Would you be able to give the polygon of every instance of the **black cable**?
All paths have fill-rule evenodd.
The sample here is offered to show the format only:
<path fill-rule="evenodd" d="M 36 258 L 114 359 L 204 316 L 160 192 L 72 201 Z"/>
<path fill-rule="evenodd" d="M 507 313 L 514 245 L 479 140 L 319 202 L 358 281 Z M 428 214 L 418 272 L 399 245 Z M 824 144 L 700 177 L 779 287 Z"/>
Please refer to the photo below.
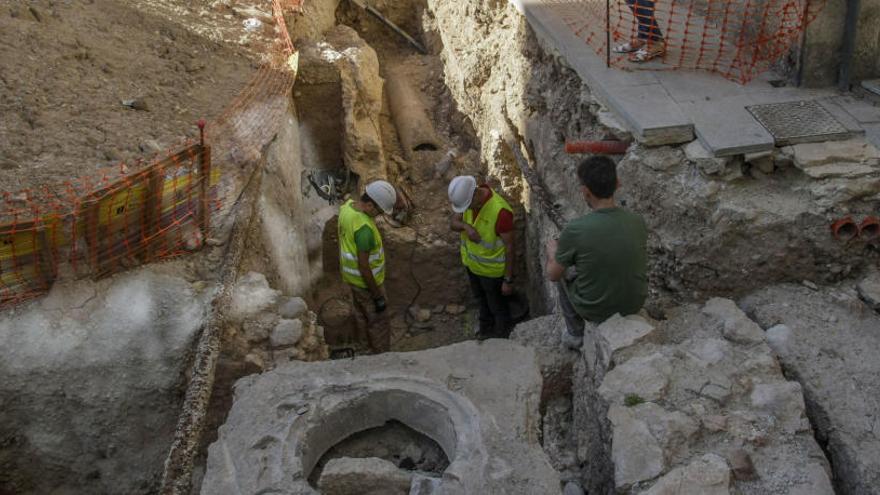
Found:
<path fill-rule="evenodd" d="M 409 267 L 410 275 L 416 285 L 417 290 L 416 291 L 405 311 L 404 316 L 404 321 L 407 323 L 408 329 L 411 329 L 415 323 L 410 311 L 418 298 L 422 290 L 422 287 L 418 279 L 415 274 L 414 265 L 415 252 L 418 246 L 419 232 L 414 229 L 415 233 L 415 237 L 409 259 Z"/>

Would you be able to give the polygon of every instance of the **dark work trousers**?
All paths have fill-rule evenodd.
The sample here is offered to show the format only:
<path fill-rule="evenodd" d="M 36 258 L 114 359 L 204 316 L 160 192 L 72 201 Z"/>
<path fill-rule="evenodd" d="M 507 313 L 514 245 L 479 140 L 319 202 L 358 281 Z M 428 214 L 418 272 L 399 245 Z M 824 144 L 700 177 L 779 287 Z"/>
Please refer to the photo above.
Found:
<path fill-rule="evenodd" d="M 569 299 L 567 294 L 567 290 L 564 282 L 560 281 L 557 284 L 559 304 L 563 314 L 566 325 L 567 331 L 570 335 L 581 338 L 584 334 L 585 320 L 576 311 Z"/>
<path fill-rule="evenodd" d="M 511 317 L 507 299 L 502 293 L 503 277 L 496 278 L 484 277 L 473 274 L 470 270 L 466 269 L 473 293 L 480 305 L 479 324 L 480 337 L 507 338 L 511 330 Z"/>
<path fill-rule="evenodd" d="M 652 0 L 626 0 L 627 5 L 629 6 L 637 20 L 638 26 L 638 38 L 642 40 L 647 40 L 651 42 L 657 42 L 662 41 L 663 37 L 655 16 L 655 2 Z"/>

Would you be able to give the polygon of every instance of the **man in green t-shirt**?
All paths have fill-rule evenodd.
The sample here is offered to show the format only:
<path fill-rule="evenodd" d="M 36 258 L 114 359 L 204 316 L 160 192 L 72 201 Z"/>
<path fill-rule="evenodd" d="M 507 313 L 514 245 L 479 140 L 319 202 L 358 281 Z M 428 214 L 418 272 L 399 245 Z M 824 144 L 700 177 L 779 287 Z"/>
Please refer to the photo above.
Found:
<path fill-rule="evenodd" d="M 566 347 L 576 349 L 582 344 L 585 321 L 600 323 L 615 314 L 627 315 L 639 312 L 647 296 L 647 256 L 646 249 L 647 231 L 644 220 L 640 216 L 615 206 L 614 193 L 619 185 L 615 163 L 606 156 L 594 156 L 580 163 L 577 172 L 584 198 L 593 211 L 568 223 L 562 232 L 558 241 L 552 240 L 547 245 L 547 276 L 550 281 L 559 282 L 559 302 L 565 318 L 567 331 L 562 334 L 562 341 Z M 576 273 L 566 276 L 569 268 L 573 268 Z"/>

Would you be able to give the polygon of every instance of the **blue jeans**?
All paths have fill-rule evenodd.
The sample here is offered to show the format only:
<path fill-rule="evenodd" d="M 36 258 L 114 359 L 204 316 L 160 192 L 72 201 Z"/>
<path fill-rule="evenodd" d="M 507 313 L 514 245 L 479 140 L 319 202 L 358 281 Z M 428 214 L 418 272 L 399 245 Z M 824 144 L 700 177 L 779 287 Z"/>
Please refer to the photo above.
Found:
<path fill-rule="evenodd" d="M 638 39 L 654 42 L 659 42 L 663 40 L 662 33 L 656 20 L 655 13 L 655 4 L 654 0 L 626 0 L 627 5 L 629 6 L 637 20 L 638 24 Z"/>
<path fill-rule="evenodd" d="M 569 299 L 567 294 L 567 290 L 563 281 L 557 282 L 558 300 L 560 308 L 562 311 L 567 331 L 571 335 L 577 337 L 583 337 L 584 333 L 585 321 L 576 311 Z"/>

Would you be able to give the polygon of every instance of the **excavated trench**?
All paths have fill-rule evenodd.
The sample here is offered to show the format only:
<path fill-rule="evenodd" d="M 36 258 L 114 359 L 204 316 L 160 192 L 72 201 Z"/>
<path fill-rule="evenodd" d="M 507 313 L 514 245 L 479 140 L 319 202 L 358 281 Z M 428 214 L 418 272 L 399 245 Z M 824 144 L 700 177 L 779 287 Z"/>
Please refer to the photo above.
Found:
<path fill-rule="evenodd" d="M 531 316 L 553 313 L 555 288 L 543 280 L 543 243 L 559 232 L 551 217 L 571 218 L 585 211 L 572 176 L 577 159 L 561 151 L 566 138 L 596 139 L 627 134 L 601 118 L 603 112 L 579 77 L 540 42 L 506 2 L 376 1 L 372 4 L 429 49 L 423 55 L 370 15 L 344 0 L 306 2 L 306 15 L 292 23 L 300 54 L 300 71 L 285 124 L 265 154 L 259 204 L 249 231 L 239 275 L 267 302 L 249 301 L 256 309 L 225 327 L 206 422 L 191 479 L 197 493 L 206 468 L 207 447 L 216 440 L 234 401 L 233 385 L 243 377 L 269 370 L 289 360 L 316 361 L 359 353 L 347 291 L 339 276 L 335 215 L 341 198 L 372 178 L 389 178 L 410 201 L 406 215 L 379 224 L 387 242 L 389 308 L 394 352 L 429 349 L 472 339 L 476 314 L 458 252 L 458 237 L 448 229 L 447 180 L 457 174 L 479 175 L 515 204 L 519 244 L 517 289 L 527 298 Z M 708 186 L 691 172 L 675 170 L 686 159 L 676 148 L 641 149 L 621 162 L 622 202 L 646 216 L 652 229 L 650 314 L 660 320 L 673 305 L 717 295 L 735 296 L 772 282 L 809 279 L 836 281 L 859 269 L 866 261 L 817 241 L 797 242 L 816 233 L 815 212 L 797 213 L 789 231 L 771 222 L 745 224 L 733 192 L 740 186 L 721 187 L 719 234 L 707 233 L 704 225 L 713 214 L 701 201 Z M 609 426 L 602 412 L 574 403 L 569 375 L 567 388 L 540 404 L 544 448 L 563 479 L 576 479 L 597 492 L 614 488 Z M 441 476 L 453 457 L 438 438 L 377 416 L 378 424 L 346 425 L 354 433 L 321 445 L 321 452 L 312 452 L 311 486 L 316 487 L 326 464 L 342 458 L 376 457 L 404 469 Z M 740 267 L 755 254 L 739 252 L 754 239 L 768 239 L 769 246 L 757 253 L 776 260 L 773 269 L 752 277 Z M 525 174 L 502 136 L 509 125 L 535 169 Z M 274 330 L 297 319 L 301 334 L 298 342 L 277 344 Z M 132 481 L 131 493 L 156 491 L 156 472 Z M 574 428 L 587 422 L 594 439 L 587 448 L 572 442 Z M 134 449 L 123 440 L 105 447 L 99 456 L 109 466 L 116 450 Z M 834 251 L 846 269 L 821 265 L 818 254 Z M 283 295 L 303 297 L 311 312 L 282 309 L 296 302 Z M 172 409 L 180 398 L 175 379 L 173 394 Z M 160 464 L 156 448 L 151 449 L 152 465 Z M 583 455 L 591 458 L 586 467 L 577 459 Z M 595 400 L 595 388 L 581 394 Z M 162 431 L 172 429 L 165 416 Z M 701 232 L 693 240 L 687 230 Z M 434 130 L 426 133 L 425 118 Z"/>
<path fill-rule="evenodd" d="M 385 286 L 388 296 L 393 351 L 413 351 L 439 347 L 475 338 L 476 311 L 460 256 L 458 234 L 449 230 L 448 182 L 454 175 L 475 175 L 501 192 L 502 184 L 489 175 L 479 156 L 480 145 L 470 120 L 460 113 L 445 83 L 439 35 L 422 27 L 429 26 L 426 3 L 418 1 L 377 5 L 390 20 L 430 47 L 424 55 L 378 20 L 346 2 L 337 4 L 334 23 L 324 26 L 324 36 L 299 39 L 300 68 L 293 94 L 289 132 L 281 132 L 274 146 L 300 155 L 291 165 L 267 163 L 269 170 L 288 166 L 299 177 L 294 218 L 300 222 L 308 252 L 304 295 L 332 358 L 347 357 L 367 351 L 356 335 L 349 292 L 339 273 L 335 215 L 341 202 L 373 178 L 385 178 L 394 184 L 407 203 L 403 213 L 377 222 L 383 235 L 388 269 Z M 433 476 L 441 475 L 449 464 L 447 456 L 432 439 L 394 420 L 382 427 L 368 428 L 326 448 L 309 479 L 316 488 L 324 466 L 333 459 L 347 457 L 377 457 L 392 462 L 398 467 Z M 197 487 L 204 470 L 207 447 L 217 439 L 217 430 L 226 420 L 233 401 L 233 384 L 245 375 L 285 363 L 292 356 L 263 342 L 249 342 L 246 318 L 242 328 L 228 330 L 217 370 L 208 423 L 194 471 L 194 482 Z M 273 288 L 282 285 L 273 246 L 278 242 L 265 232 L 271 220 L 261 213 L 250 234 L 241 272 L 264 272 Z M 526 294 L 529 280 L 524 260 L 526 231 L 524 210 L 517 196 L 508 197 L 516 209 L 518 225 L 519 292 Z M 529 306 L 524 295 L 512 298 L 515 316 L 526 318 Z M 294 354 L 293 359 L 327 359 L 328 353 Z"/>

